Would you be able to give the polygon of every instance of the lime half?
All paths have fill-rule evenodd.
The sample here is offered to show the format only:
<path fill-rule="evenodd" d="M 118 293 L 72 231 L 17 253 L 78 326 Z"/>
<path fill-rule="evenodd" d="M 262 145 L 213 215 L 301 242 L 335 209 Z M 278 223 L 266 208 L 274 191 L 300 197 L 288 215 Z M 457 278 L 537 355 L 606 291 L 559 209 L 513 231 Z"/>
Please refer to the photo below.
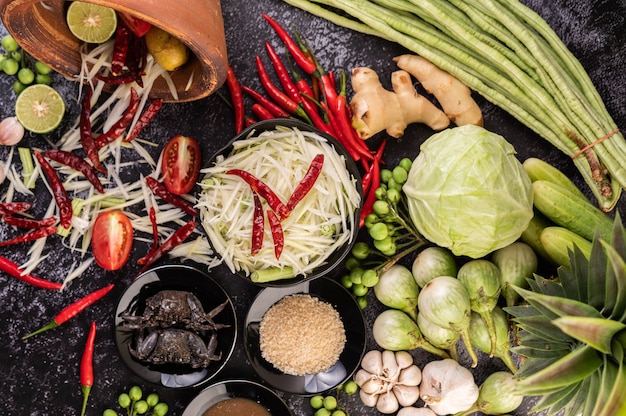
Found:
<path fill-rule="evenodd" d="M 65 104 L 60 94 L 53 88 L 44 84 L 34 84 L 23 90 L 17 97 L 15 107 L 15 114 L 19 122 L 23 125 L 26 130 L 40 134 L 47 133 L 55 129 L 59 125 L 63 118 L 65 111 Z"/>
<path fill-rule="evenodd" d="M 108 40 L 115 33 L 117 25 L 117 15 L 114 9 L 107 7 L 79 1 L 72 1 L 69 6 L 67 12 L 66 19 L 69 29 L 78 39 L 88 43 L 102 43 Z"/>

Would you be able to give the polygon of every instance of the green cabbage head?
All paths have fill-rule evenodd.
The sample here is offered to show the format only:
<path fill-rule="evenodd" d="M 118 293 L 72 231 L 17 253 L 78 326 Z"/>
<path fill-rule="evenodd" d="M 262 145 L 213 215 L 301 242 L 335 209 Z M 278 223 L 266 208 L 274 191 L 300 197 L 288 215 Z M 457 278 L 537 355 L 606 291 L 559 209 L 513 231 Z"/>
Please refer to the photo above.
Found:
<path fill-rule="evenodd" d="M 448 129 L 433 135 L 422 144 L 419 155 L 414 161 L 403 189 L 407 197 L 411 219 L 422 236 L 433 243 L 450 249 L 455 255 L 480 258 L 517 240 L 528 225 L 533 215 L 533 198 L 531 181 L 515 154 L 513 146 L 501 136 L 473 124 Z"/>

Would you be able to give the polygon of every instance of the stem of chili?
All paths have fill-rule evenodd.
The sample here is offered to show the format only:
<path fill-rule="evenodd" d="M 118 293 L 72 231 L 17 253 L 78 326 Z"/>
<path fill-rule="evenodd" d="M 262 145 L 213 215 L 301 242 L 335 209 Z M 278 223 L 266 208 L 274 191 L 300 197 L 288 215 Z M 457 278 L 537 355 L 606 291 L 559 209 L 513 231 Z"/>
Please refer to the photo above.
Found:
<path fill-rule="evenodd" d="M 163 103 L 163 99 L 154 99 L 149 105 L 143 112 L 129 133 L 124 137 L 123 142 L 129 142 L 136 138 L 139 134 L 154 118 L 158 113 L 162 107 Z"/>
<path fill-rule="evenodd" d="M 193 205 L 193 204 L 178 195 L 172 193 L 160 182 L 152 177 L 148 176 L 144 178 L 146 182 L 151 191 L 158 197 L 175 206 L 179 208 L 188 214 L 192 216 L 196 217 L 198 214 Z"/>
<path fill-rule="evenodd" d="M 57 173 L 40 152 L 34 149 L 35 156 L 48 180 L 54 196 L 57 205 L 59 209 L 61 225 L 65 228 L 69 228 L 71 225 L 71 221 L 73 214 L 71 201 Z"/>
<path fill-rule="evenodd" d="M 274 20 L 264 13 L 263 18 L 267 21 L 274 30 L 294 59 L 297 64 L 308 74 L 312 74 L 316 70 L 316 66 L 302 50 L 286 31 Z"/>
<path fill-rule="evenodd" d="M 57 230 L 57 226 L 48 226 L 31 230 L 23 234 L 8 240 L 0 241 L 0 247 L 3 247 L 27 242 L 34 241 L 41 238 L 44 238 L 55 233 Z"/>
<path fill-rule="evenodd" d="M 72 152 L 58 149 L 50 149 L 45 152 L 46 157 L 50 159 L 80 171 L 95 188 L 100 193 L 104 193 L 104 189 L 100 180 L 94 167 L 88 163 L 82 158 Z"/>
<path fill-rule="evenodd" d="M 26 339 L 40 333 L 61 325 L 74 317 L 110 292 L 113 288 L 115 284 L 111 284 L 87 295 L 61 310 L 53 319 L 49 324 L 21 338 Z"/>
<path fill-rule="evenodd" d="M 241 85 L 242 91 L 248 94 L 252 98 L 266 109 L 272 113 L 275 118 L 289 118 L 290 116 L 288 113 L 275 103 L 267 98 L 263 95 L 257 91 L 249 87 Z"/>
<path fill-rule="evenodd" d="M 18 265 L 10 260 L 4 257 L 0 256 L 0 270 L 19 280 L 34 286 L 45 289 L 59 290 L 62 288 L 62 284 L 45 280 L 30 274 L 24 274 Z"/>
<path fill-rule="evenodd" d="M 96 329 L 96 323 L 92 321 L 83 353 L 80 364 L 80 378 L 81 388 L 83 395 L 83 401 L 81 413 L 81 416 L 85 416 L 86 407 L 89 395 L 94 382 L 93 361 L 93 356 L 95 347 Z"/>
<path fill-rule="evenodd" d="M 245 111 L 242 92 L 240 84 L 234 72 L 233 68 L 229 65 L 227 71 L 226 83 L 229 91 L 234 112 L 235 122 L 235 133 L 238 134 L 243 130 L 244 124 L 244 115 Z"/>
<path fill-rule="evenodd" d="M 94 141 L 93 136 L 91 122 L 90 118 L 91 114 L 91 100 L 93 92 L 91 86 L 86 86 L 84 90 L 85 94 L 82 101 L 79 123 L 80 142 L 88 157 L 96 169 L 106 174 L 106 170 L 101 163 L 99 157 L 98 150 Z"/>

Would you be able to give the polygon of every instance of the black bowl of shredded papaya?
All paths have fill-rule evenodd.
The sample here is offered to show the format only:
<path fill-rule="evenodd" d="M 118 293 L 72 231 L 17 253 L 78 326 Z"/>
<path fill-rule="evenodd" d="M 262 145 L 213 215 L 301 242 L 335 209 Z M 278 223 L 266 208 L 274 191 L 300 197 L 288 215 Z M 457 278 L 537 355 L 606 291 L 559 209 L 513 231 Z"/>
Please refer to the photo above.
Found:
<path fill-rule="evenodd" d="M 221 261 L 230 271 L 259 286 L 270 287 L 289 286 L 332 273 L 349 253 L 358 236 L 362 194 L 361 176 L 354 161 L 344 147 L 334 138 L 303 122 L 286 118 L 259 122 L 245 129 L 212 157 L 207 165 L 201 171 L 196 203 L 203 228 L 214 251 Z"/>

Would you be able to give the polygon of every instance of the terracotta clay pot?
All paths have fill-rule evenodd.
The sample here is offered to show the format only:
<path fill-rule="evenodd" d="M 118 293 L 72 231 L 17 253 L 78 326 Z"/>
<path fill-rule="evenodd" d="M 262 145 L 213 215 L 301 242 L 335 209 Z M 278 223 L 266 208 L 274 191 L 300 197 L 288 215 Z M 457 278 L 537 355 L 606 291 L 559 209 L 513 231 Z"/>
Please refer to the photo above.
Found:
<path fill-rule="evenodd" d="M 87 2 L 112 8 L 118 11 L 133 15 L 163 29 L 186 44 L 192 53 L 188 62 L 182 67 L 171 73 L 178 92 L 178 100 L 174 100 L 165 81 L 160 77 L 155 83 L 151 91 L 152 98 L 161 98 L 165 101 L 192 101 L 208 96 L 221 86 L 226 78 L 228 64 L 223 21 L 220 0 L 82 0 Z M 16 40 L 20 46 L 32 56 L 50 66 L 56 71 L 68 77 L 73 77 L 79 73 L 81 61 L 79 51 L 82 43 L 72 35 L 66 24 L 65 13 L 69 0 L 0 0 L 0 17 L 7 30 Z M 193 80 L 189 86 L 190 76 Z"/>

